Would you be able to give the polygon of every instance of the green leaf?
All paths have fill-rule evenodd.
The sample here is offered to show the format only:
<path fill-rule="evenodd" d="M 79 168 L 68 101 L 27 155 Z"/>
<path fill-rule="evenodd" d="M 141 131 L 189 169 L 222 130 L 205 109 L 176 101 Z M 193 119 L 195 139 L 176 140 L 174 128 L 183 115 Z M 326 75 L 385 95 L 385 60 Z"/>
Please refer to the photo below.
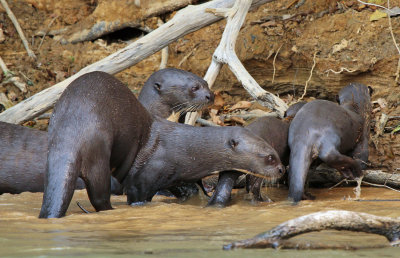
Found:
<path fill-rule="evenodd" d="M 392 133 L 396 133 L 396 132 L 400 131 L 400 124 L 398 125 L 397 126 L 392 132 Z"/>

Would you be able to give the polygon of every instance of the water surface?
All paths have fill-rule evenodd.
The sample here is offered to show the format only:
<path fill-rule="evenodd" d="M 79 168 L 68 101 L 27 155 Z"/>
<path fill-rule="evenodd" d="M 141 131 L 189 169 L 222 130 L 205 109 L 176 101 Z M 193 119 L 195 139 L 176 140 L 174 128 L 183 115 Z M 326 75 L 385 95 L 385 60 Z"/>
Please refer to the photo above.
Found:
<path fill-rule="evenodd" d="M 0 196 L 0 256 L 43 256 L 50 255 L 119 256 L 206 257 L 263 257 L 268 256 L 291 257 L 317 256 L 332 257 L 342 256 L 399 257 L 400 249 L 390 247 L 371 249 L 364 249 L 373 246 L 388 246 L 386 239 L 381 236 L 362 233 L 331 231 L 318 232 L 297 236 L 291 242 L 342 245 L 350 245 L 358 248 L 358 250 L 306 250 L 298 251 L 294 250 L 250 249 L 245 250 L 223 251 L 222 246 L 233 241 L 248 238 L 267 230 L 287 220 L 313 212 L 336 209 L 364 212 L 383 216 L 400 217 L 400 202 L 361 202 L 346 200 L 347 197 L 354 197 L 352 188 L 318 189 L 310 189 L 317 199 L 313 201 L 302 201 L 298 206 L 293 206 L 286 202 L 287 188 L 267 188 L 265 193 L 276 202 L 252 204 L 248 200 L 249 196 L 242 190 L 236 191 L 233 197 L 233 204 L 225 209 L 211 208 L 204 208 L 207 201 L 205 196 L 196 197 L 184 203 L 178 203 L 176 199 L 158 196 L 150 203 L 143 206 L 127 206 L 125 196 L 112 196 L 112 203 L 114 210 L 96 213 L 84 214 L 76 204 L 77 200 L 88 210 L 93 211 L 85 190 L 76 191 L 66 217 L 59 219 L 38 219 L 42 198 L 42 193 L 25 193 L 17 195 L 4 194 Z M 366 199 L 400 199 L 400 193 L 380 188 L 363 187 L 361 198 Z"/>

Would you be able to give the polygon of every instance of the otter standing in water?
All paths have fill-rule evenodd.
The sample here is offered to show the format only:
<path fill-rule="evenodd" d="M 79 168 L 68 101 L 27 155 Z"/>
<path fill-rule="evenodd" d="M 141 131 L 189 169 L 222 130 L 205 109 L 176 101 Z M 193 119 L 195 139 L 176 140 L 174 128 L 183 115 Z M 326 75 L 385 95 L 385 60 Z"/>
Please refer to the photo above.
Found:
<path fill-rule="evenodd" d="M 340 105 L 329 101 L 321 100 L 315 100 L 304 105 L 296 115 L 291 124 L 289 130 L 290 163 L 289 176 L 289 199 L 295 202 L 299 202 L 303 195 L 304 185 L 310 165 L 314 159 L 319 158 L 328 165 L 340 171 L 345 177 L 350 178 L 360 177 L 368 159 L 368 143 L 370 127 L 370 114 L 371 110 L 370 91 L 368 87 L 359 83 L 351 83 L 339 92 L 339 101 Z"/>
<path fill-rule="evenodd" d="M 65 215 L 73 195 L 76 179 L 80 176 L 85 182 L 89 198 L 96 211 L 112 209 L 110 201 L 111 188 L 109 182 L 111 171 L 120 182 L 124 181 L 128 197 L 128 203 L 149 200 L 156 191 L 182 181 L 196 180 L 216 170 L 233 169 L 249 170 L 250 172 L 268 177 L 276 177 L 283 173 L 283 167 L 275 150 L 264 141 L 242 128 L 201 128 L 174 123 L 150 115 L 129 90 L 119 81 L 110 75 L 100 72 L 93 72 L 81 76 L 70 84 L 56 104 L 49 126 L 49 149 L 46 173 L 45 188 L 40 218 L 61 217 Z M 209 154 L 197 151 L 202 143 L 207 150 L 225 150 Z M 204 172 L 197 172 L 196 165 Z M 195 169 L 191 170 L 193 162 Z M 141 188 L 145 184 L 145 189 Z"/>

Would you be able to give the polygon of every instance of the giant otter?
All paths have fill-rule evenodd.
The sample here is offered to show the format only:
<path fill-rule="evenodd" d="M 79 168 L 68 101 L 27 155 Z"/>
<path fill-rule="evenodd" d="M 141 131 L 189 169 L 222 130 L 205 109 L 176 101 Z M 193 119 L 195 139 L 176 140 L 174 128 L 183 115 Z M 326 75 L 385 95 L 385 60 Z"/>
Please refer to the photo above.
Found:
<path fill-rule="evenodd" d="M 371 110 L 370 95 L 369 87 L 359 83 L 351 83 L 339 92 L 339 106 L 335 103 L 323 100 L 315 100 L 304 105 L 296 115 L 290 125 L 288 139 L 290 150 L 289 187 L 289 199 L 295 202 L 301 201 L 304 189 L 304 185 L 310 165 L 314 159 L 319 158 L 328 165 L 338 170 L 346 177 L 352 178 L 361 176 L 366 163 L 368 159 L 368 144 L 370 125 L 370 114 Z"/>
<path fill-rule="evenodd" d="M 5 193 L 11 193 L 16 194 L 27 191 L 32 192 L 43 192 L 44 186 L 44 178 L 48 147 L 47 144 L 47 132 L 40 131 L 17 125 L 0 122 L 0 194 Z M 186 109 L 192 110 L 195 108 L 201 108 L 213 102 L 214 96 L 203 79 L 189 72 L 172 68 L 166 68 L 158 71 L 152 74 L 145 83 L 140 94 L 140 99 L 148 110 L 154 115 L 166 118 L 173 112 L 186 111 Z M 122 188 L 115 179 L 111 178 L 113 193 L 122 194 Z M 77 189 L 82 189 L 85 187 L 83 181 L 78 178 Z"/>
<path fill-rule="evenodd" d="M 129 203 L 150 201 L 157 191 L 185 182 L 195 182 L 204 177 L 223 170 L 236 169 L 248 171 L 254 174 L 260 174 L 270 178 L 277 178 L 283 175 L 284 169 L 275 150 L 263 140 L 244 128 L 238 127 L 197 127 L 167 122 L 156 118 L 152 126 L 149 140 L 145 147 L 141 149 L 124 183 L 126 188 Z"/>
<path fill-rule="evenodd" d="M 177 181 L 191 181 L 205 174 L 198 174 L 185 170 L 201 165 L 206 174 L 212 173 L 207 167 L 220 170 L 237 168 L 250 171 L 255 174 L 276 177 L 282 173 L 283 167 L 276 152 L 264 141 L 242 128 L 199 128 L 170 122 L 157 117 L 152 117 L 123 84 L 112 76 L 102 72 L 91 72 L 78 78 L 69 85 L 56 104 L 49 125 L 48 141 L 49 145 L 44 195 L 39 218 L 61 217 L 65 215 L 73 194 L 76 180 L 79 176 L 84 180 L 90 201 L 97 211 L 112 209 L 110 201 L 110 185 L 109 180 L 111 172 L 120 182 L 124 181 L 128 197 L 128 203 L 149 200 L 156 190 L 171 186 Z M 225 152 L 207 153 L 199 152 L 199 144 L 209 145 Z M 218 157 L 217 164 L 208 164 L 204 161 L 214 161 Z M 166 183 L 159 182 L 165 175 Z M 140 187 L 144 185 L 146 189 Z"/>
<path fill-rule="evenodd" d="M 290 122 L 296 114 L 307 102 L 298 102 L 298 103 L 291 105 L 285 113 L 285 119 L 281 120 L 274 117 L 262 117 L 257 119 L 246 127 L 250 131 L 263 139 L 273 147 L 277 152 L 283 164 L 287 165 L 289 161 L 289 148 L 287 143 L 289 126 Z M 225 207 L 230 200 L 232 188 L 233 188 L 237 179 L 242 173 L 235 171 L 224 171 L 219 174 L 218 182 L 214 192 L 207 205 L 210 206 L 214 206 Z M 263 178 L 255 177 L 251 175 L 246 175 L 246 187 L 248 191 L 252 192 L 254 200 L 259 201 L 265 201 L 261 195 L 261 189 L 263 181 Z"/>

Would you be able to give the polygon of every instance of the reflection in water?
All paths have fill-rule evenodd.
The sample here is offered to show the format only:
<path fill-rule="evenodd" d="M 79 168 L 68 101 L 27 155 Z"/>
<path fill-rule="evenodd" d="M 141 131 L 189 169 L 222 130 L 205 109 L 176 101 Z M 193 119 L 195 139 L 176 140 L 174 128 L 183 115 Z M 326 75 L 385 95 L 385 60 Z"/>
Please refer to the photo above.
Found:
<path fill-rule="evenodd" d="M 274 203 L 251 204 L 243 190 L 240 190 L 233 195 L 233 204 L 225 209 L 211 208 L 204 208 L 207 201 L 205 196 L 196 197 L 182 204 L 178 203 L 176 199 L 156 196 L 150 204 L 132 207 L 126 205 L 126 196 L 112 197 L 113 210 L 98 213 L 84 214 L 75 203 L 79 201 L 88 211 L 94 211 L 84 190 L 76 191 L 66 217 L 59 219 L 37 219 L 40 209 L 42 198 L 42 193 L 25 193 L 18 195 L 0 194 L 0 254 L 6 256 L 15 254 L 24 256 L 45 255 L 116 255 L 120 254 L 137 255 L 153 254 L 165 257 L 190 256 L 188 255 L 225 257 L 240 256 L 268 256 L 291 257 L 298 251 L 290 250 L 248 250 L 222 251 L 222 245 L 234 241 L 250 237 L 267 230 L 287 220 L 313 212 L 334 209 L 340 209 L 370 213 L 376 215 L 395 217 L 400 217 L 400 202 L 360 202 L 344 200 L 348 197 L 353 197 L 352 188 L 318 189 L 311 189 L 313 194 L 318 198 L 314 201 L 304 201 L 295 207 L 286 201 L 287 190 L 283 188 L 268 188 L 267 193 Z M 348 245 L 364 247 L 387 245 L 386 239 L 380 236 L 349 232 L 326 231 L 298 236 L 292 241 L 302 243 L 310 242 L 337 245 Z M 366 199 L 400 199 L 399 193 L 385 189 L 363 187 L 361 198 Z M 381 255 L 394 256 L 399 253 L 397 248 L 389 248 L 351 251 L 355 254 L 376 256 Z M 317 251 L 300 251 L 302 255 L 319 255 L 329 256 L 344 255 L 350 251 L 334 250 L 321 250 Z"/>

